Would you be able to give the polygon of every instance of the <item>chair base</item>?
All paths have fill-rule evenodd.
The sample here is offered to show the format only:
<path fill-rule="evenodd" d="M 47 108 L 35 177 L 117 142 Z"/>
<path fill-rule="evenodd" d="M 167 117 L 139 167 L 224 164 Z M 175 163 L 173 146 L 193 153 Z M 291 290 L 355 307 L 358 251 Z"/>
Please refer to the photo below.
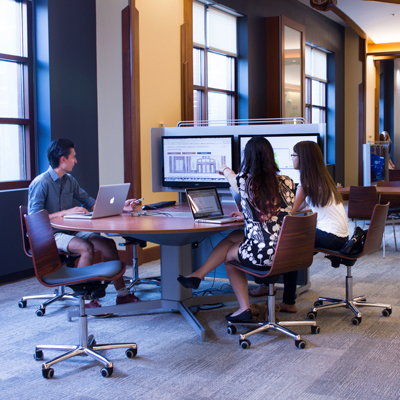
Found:
<path fill-rule="evenodd" d="M 87 315 L 85 315 L 85 306 L 83 296 L 79 296 L 80 305 L 79 328 L 79 345 L 40 345 L 36 346 L 34 356 L 35 360 L 43 360 L 43 350 L 54 350 L 63 351 L 66 352 L 42 364 L 42 373 L 43 377 L 48 379 L 54 377 L 54 370 L 50 367 L 55 364 L 73 357 L 83 355 L 90 356 L 104 365 L 100 372 L 103 377 L 108 377 L 112 375 L 113 371 L 113 363 L 96 351 L 122 348 L 127 348 L 126 355 L 129 358 L 134 358 L 137 353 L 137 347 L 136 343 L 124 343 L 102 344 L 97 344 L 93 335 L 87 336 Z"/>
<path fill-rule="evenodd" d="M 392 307 L 390 304 L 374 303 L 370 303 L 366 302 L 366 298 L 364 295 L 356 297 L 352 296 L 353 285 L 351 273 L 351 266 L 347 266 L 346 287 L 346 298 L 344 299 L 324 297 L 319 297 L 311 310 L 308 314 L 309 319 L 315 319 L 319 310 L 327 309 L 332 308 L 344 307 L 350 309 L 355 315 L 352 320 L 353 325 L 359 325 L 362 321 L 362 315 L 357 306 L 374 307 L 379 307 L 383 308 L 382 315 L 387 317 L 391 315 L 392 311 Z M 322 304 L 327 301 L 330 304 Z"/>
<path fill-rule="evenodd" d="M 126 240 L 126 244 L 119 244 L 123 246 L 133 245 L 133 257 L 132 259 L 133 263 L 132 267 L 133 271 L 132 270 L 133 277 L 123 276 L 125 284 L 128 285 L 127 288 L 129 290 L 136 285 L 143 284 L 151 284 L 161 286 L 161 276 L 156 276 L 143 278 L 139 278 L 139 262 L 137 254 L 137 244 L 142 248 L 146 247 L 147 243 L 144 241 L 140 240 L 130 237 L 122 236 Z"/>
<path fill-rule="evenodd" d="M 22 296 L 18 304 L 19 308 L 25 308 L 27 305 L 27 300 L 45 299 L 49 299 L 41 304 L 36 312 L 36 316 L 43 316 L 46 311 L 46 307 L 54 302 L 64 300 L 72 300 L 78 302 L 78 297 L 72 292 L 65 292 L 65 286 L 61 286 L 57 289 L 56 289 L 52 295 L 42 295 Z"/>
<path fill-rule="evenodd" d="M 269 293 L 273 294 L 268 296 L 268 321 L 261 321 L 252 323 L 242 322 L 228 322 L 227 330 L 228 334 L 236 334 L 237 326 L 240 325 L 250 328 L 250 330 L 244 334 L 240 334 L 239 340 L 239 344 L 243 349 L 247 349 L 251 346 L 251 342 L 247 338 L 254 334 L 271 330 L 276 330 L 294 339 L 296 347 L 303 349 L 306 347 L 306 342 L 302 340 L 300 335 L 287 328 L 289 326 L 311 326 L 311 333 L 317 334 L 321 331 L 315 321 L 281 321 L 277 322 L 275 316 L 275 297 L 272 282 L 269 285 Z"/>
<path fill-rule="evenodd" d="M 329 298 L 325 297 L 319 297 L 314 306 L 308 314 L 309 319 L 315 319 L 318 311 L 325 309 L 343 307 L 350 309 L 355 315 L 352 319 L 352 325 L 359 325 L 362 321 L 362 315 L 357 306 L 366 307 L 379 307 L 383 308 L 382 315 L 387 317 L 391 315 L 392 311 L 392 306 L 388 304 L 376 303 L 368 303 L 365 296 L 360 296 L 350 299 Z M 327 301 L 330 304 L 322 304 Z"/>
<path fill-rule="evenodd" d="M 123 276 L 125 284 L 127 284 L 127 289 L 129 290 L 135 286 L 135 285 L 144 284 L 151 284 L 159 286 L 161 286 L 161 277 L 159 276 L 150 277 L 142 278 L 136 277 L 132 279 L 126 276 Z"/>

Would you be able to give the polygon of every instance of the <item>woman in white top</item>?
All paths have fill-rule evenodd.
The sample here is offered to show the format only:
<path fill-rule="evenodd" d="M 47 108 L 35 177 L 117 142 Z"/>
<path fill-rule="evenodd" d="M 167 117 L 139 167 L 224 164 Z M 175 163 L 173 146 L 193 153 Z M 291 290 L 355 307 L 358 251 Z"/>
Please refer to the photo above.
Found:
<path fill-rule="evenodd" d="M 295 202 L 291 213 L 307 208 L 317 213 L 317 226 L 315 243 L 315 247 L 319 247 L 334 250 L 340 250 L 348 240 L 348 220 L 343 205 L 343 200 L 336 186 L 325 165 L 320 147 L 314 142 L 308 141 L 303 141 L 298 143 L 294 146 L 293 163 L 294 168 L 300 170 L 300 184 L 297 188 Z M 295 295 L 297 279 L 297 271 L 293 273 L 284 274 L 284 288 L 283 303 L 280 304 L 281 311 L 296 312 L 295 299 Z"/>

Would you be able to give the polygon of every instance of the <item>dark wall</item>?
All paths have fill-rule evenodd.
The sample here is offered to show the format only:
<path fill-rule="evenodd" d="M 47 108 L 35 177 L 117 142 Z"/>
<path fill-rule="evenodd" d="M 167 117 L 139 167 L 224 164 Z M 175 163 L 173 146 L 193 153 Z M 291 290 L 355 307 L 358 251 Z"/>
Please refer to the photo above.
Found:
<path fill-rule="evenodd" d="M 23 251 L 19 212 L 19 205 L 23 205 L 27 204 L 27 189 L 0 191 L 0 219 L 2 227 L 0 234 L 0 252 L 1 256 L 0 267 L 0 283 L 17 279 L 33 275 L 33 268 L 31 259 L 25 255 Z"/>
<path fill-rule="evenodd" d="M 50 141 L 61 137 L 68 138 L 73 141 L 76 147 L 78 163 L 75 167 L 72 174 L 80 184 L 91 196 L 96 197 L 99 184 L 98 155 L 97 95 L 96 60 L 96 17 L 95 0 L 37 0 L 36 4 L 38 12 L 37 36 L 38 71 L 37 75 L 38 99 L 38 122 L 37 133 L 40 139 L 39 144 L 39 152 L 42 162 L 39 169 L 42 173 L 48 166 L 45 154 Z"/>
<path fill-rule="evenodd" d="M 35 96 L 37 109 L 36 133 L 38 141 L 38 171 L 42 172 L 48 168 L 46 150 L 51 140 L 62 137 L 69 138 L 75 143 L 78 161 L 72 173 L 81 185 L 91 196 L 96 197 L 99 184 L 98 155 L 96 56 L 96 17 L 95 0 L 34 0 L 34 15 L 36 28 L 35 53 L 37 59 L 35 75 Z M 0 192 L 0 210 L 3 229 L 0 234 L 0 252 L 1 256 L 0 271 L 0 282 L 12 280 L 33 274 L 32 261 L 23 253 L 19 217 L 18 205 L 27 204 L 27 190 Z"/>
<path fill-rule="evenodd" d="M 266 81 L 267 49 L 268 44 L 266 40 L 266 17 L 283 15 L 305 26 L 305 36 L 307 41 L 333 52 L 334 68 L 335 95 L 333 104 L 329 104 L 330 109 L 335 111 L 335 119 L 328 122 L 328 161 L 335 165 L 336 182 L 344 182 L 344 27 L 334 22 L 323 15 L 300 3 L 295 0 L 276 0 L 260 1 L 238 0 L 219 0 L 218 2 L 245 15 L 247 20 L 248 30 L 247 44 L 248 50 L 248 118 L 266 118 L 266 101 L 268 94 L 268 89 Z M 239 118 L 247 118 L 247 116 L 239 115 Z"/>
<path fill-rule="evenodd" d="M 383 60 L 380 62 L 381 66 L 381 73 L 383 78 L 382 80 L 383 86 L 382 90 L 383 94 L 382 98 L 383 100 L 383 130 L 387 131 L 391 137 L 393 142 L 394 136 L 394 89 L 395 85 L 394 78 L 394 60 Z"/>

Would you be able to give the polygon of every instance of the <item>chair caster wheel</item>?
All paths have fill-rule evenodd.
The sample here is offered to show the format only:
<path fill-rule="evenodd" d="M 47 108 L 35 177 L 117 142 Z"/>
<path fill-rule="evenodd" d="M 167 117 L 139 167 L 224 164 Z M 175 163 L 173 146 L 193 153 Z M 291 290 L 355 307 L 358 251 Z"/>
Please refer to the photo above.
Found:
<path fill-rule="evenodd" d="M 387 308 L 382 310 L 382 315 L 386 317 L 389 317 L 392 313 L 392 309 Z"/>
<path fill-rule="evenodd" d="M 36 350 L 33 356 L 35 360 L 39 361 L 43 359 L 43 351 L 41 350 Z"/>
<path fill-rule="evenodd" d="M 49 368 L 47 369 L 42 369 L 42 376 L 47 379 L 49 379 L 53 378 L 54 374 L 54 370 L 53 368 Z"/>
<path fill-rule="evenodd" d="M 353 325 L 357 326 L 358 325 L 362 322 L 362 318 L 360 317 L 354 317 L 351 321 Z"/>
<path fill-rule="evenodd" d="M 232 335 L 236 333 L 237 332 L 237 328 L 235 326 L 231 325 L 230 324 L 227 328 L 227 333 L 230 335 Z"/>
<path fill-rule="evenodd" d="M 314 303 L 314 307 L 318 307 L 323 305 L 323 301 L 319 300 Z"/>
<path fill-rule="evenodd" d="M 302 349 L 304 349 L 306 346 L 306 342 L 303 340 L 295 340 L 295 344 L 297 348 Z"/>
<path fill-rule="evenodd" d="M 27 306 L 27 302 L 26 300 L 24 301 L 22 300 L 18 302 L 18 307 L 21 308 L 25 308 Z"/>
<path fill-rule="evenodd" d="M 312 312 L 312 311 L 308 313 L 307 316 L 310 320 L 312 320 L 316 319 L 317 315 L 317 314 L 316 312 Z"/>
<path fill-rule="evenodd" d="M 113 367 L 105 367 L 101 369 L 101 375 L 104 377 L 110 377 L 112 375 L 113 371 Z"/>
<path fill-rule="evenodd" d="M 96 339 L 95 341 L 94 334 L 93 336 L 92 334 L 88 336 L 88 347 L 91 348 L 96 345 Z"/>
<path fill-rule="evenodd" d="M 242 349 L 246 349 L 250 348 L 251 344 L 251 342 L 247 339 L 243 339 L 245 340 L 241 340 L 239 343 Z"/>
<path fill-rule="evenodd" d="M 40 317 L 44 315 L 45 314 L 45 310 L 44 308 L 42 309 L 42 308 L 35 311 L 37 312 L 35 312 L 38 317 Z"/>
<path fill-rule="evenodd" d="M 129 348 L 131 349 L 127 349 L 125 353 L 127 357 L 127 358 L 131 359 L 134 358 L 137 354 L 137 348 Z"/>
<path fill-rule="evenodd" d="M 311 326 L 311 330 L 312 334 L 319 334 L 320 332 L 320 327 L 318 326 Z"/>

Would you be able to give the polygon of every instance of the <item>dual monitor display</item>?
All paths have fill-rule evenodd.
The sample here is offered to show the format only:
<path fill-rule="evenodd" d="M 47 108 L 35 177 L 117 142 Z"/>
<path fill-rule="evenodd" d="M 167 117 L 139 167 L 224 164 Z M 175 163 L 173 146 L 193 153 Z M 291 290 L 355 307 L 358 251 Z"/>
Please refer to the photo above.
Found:
<path fill-rule="evenodd" d="M 253 136 L 245 135 L 238 135 L 238 151 L 234 152 L 234 136 L 162 136 L 163 172 L 163 187 L 181 188 L 210 185 L 218 187 L 229 187 L 226 179 L 217 172 L 223 163 L 231 168 L 242 163 L 245 145 Z M 294 145 L 301 141 L 308 140 L 319 143 L 319 134 L 287 134 L 263 135 L 271 144 L 274 151 L 275 160 L 282 174 L 291 177 L 295 183 L 299 183 L 299 172 L 293 168 L 292 156 Z M 237 159 L 234 159 L 236 153 Z"/>

